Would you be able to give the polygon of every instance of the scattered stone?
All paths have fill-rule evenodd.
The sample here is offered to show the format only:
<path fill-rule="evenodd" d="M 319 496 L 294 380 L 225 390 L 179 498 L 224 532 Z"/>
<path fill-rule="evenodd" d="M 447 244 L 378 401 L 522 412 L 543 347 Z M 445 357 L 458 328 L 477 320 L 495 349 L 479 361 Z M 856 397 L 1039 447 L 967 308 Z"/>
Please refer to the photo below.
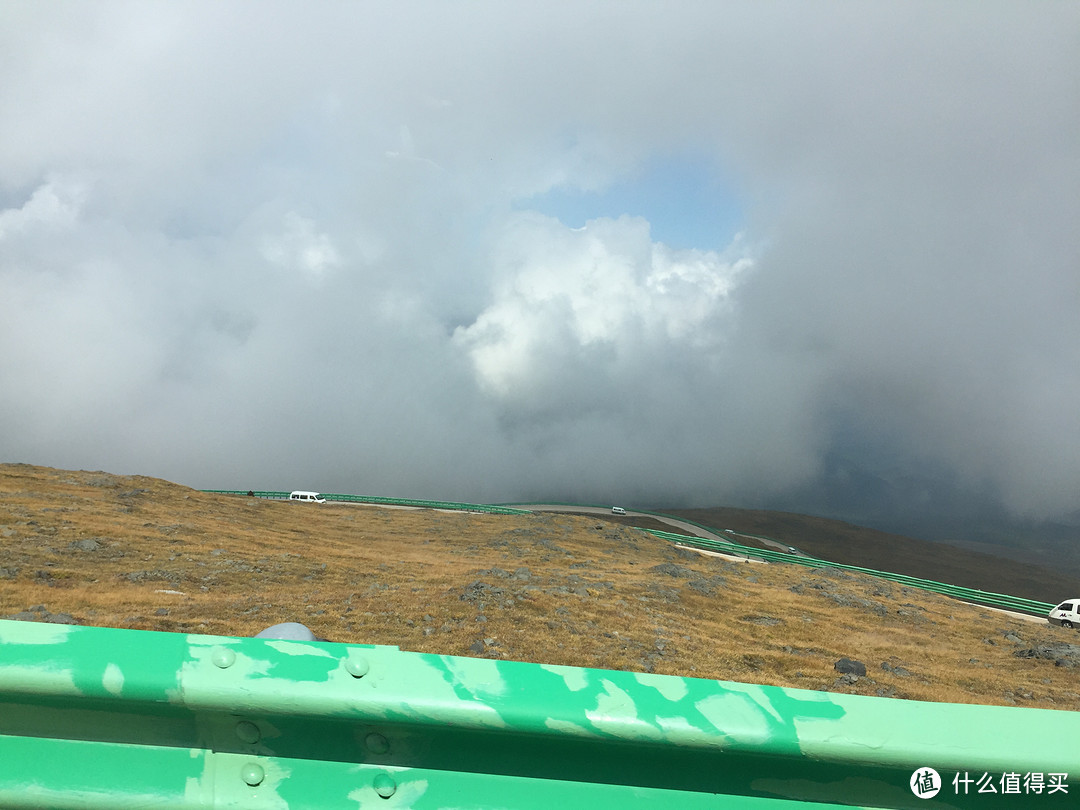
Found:
<path fill-rule="evenodd" d="M 673 588 L 662 586 L 654 583 L 650 583 L 645 587 L 650 596 L 669 602 L 673 602 L 679 600 L 679 591 Z M 638 598 L 647 601 L 647 597 L 640 597 Z"/>
<path fill-rule="evenodd" d="M 1054 660 L 1055 666 L 1069 668 L 1080 666 L 1080 645 L 1058 642 L 1038 644 L 1032 648 L 1016 650 L 1014 656 L 1020 658 Z"/>
<path fill-rule="evenodd" d="M 688 582 L 687 585 L 692 589 L 706 596 L 714 596 L 717 590 L 709 581 L 702 579 L 696 579 Z"/>
<path fill-rule="evenodd" d="M 840 569 L 826 568 L 812 568 L 810 572 L 826 578 L 833 579 L 851 580 L 855 578 L 852 574 L 846 572 Z"/>
<path fill-rule="evenodd" d="M 491 585 L 480 580 L 476 580 L 464 588 L 463 592 L 459 598 L 464 601 L 474 602 L 481 606 L 487 602 L 502 599 L 506 594 L 505 589 Z"/>
<path fill-rule="evenodd" d="M 52 613 L 43 605 L 37 605 L 24 611 L 11 615 L 0 617 L 7 620 L 41 622 L 47 623 L 73 625 L 77 625 L 78 623 L 71 614 L 65 612 L 57 613 Z"/>
<path fill-rule="evenodd" d="M 136 571 L 123 575 L 124 578 L 133 583 L 139 583 L 149 581 L 164 581 L 172 583 L 178 583 L 181 578 L 180 574 L 162 569 L 157 569 L 153 570 L 144 570 Z"/>
<path fill-rule="evenodd" d="M 740 617 L 740 620 L 763 626 L 775 626 L 783 623 L 781 619 L 764 615 L 747 615 Z"/>
<path fill-rule="evenodd" d="M 887 662 L 882 662 L 881 667 L 884 671 L 889 672 L 900 677 L 910 677 L 912 672 L 901 666 L 895 666 L 886 661 Z"/>
<path fill-rule="evenodd" d="M 1014 643 L 1023 643 L 1022 638 L 1014 631 L 1005 631 L 1002 636 L 1007 640 Z"/>
<path fill-rule="evenodd" d="M 690 578 L 697 577 L 696 572 L 684 566 L 672 563 L 664 563 L 650 567 L 648 570 L 654 573 L 663 574 L 677 578 Z"/>
<path fill-rule="evenodd" d="M 888 609 L 884 604 L 860 597 L 846 594 L 831 592 L 827 591 L 822 595 L 843 607 L 861 607 L 869 610 L 880 616 L 886 616 L 888 613 Z"/>
<path fill-rule="evenodd" d="M 478 655 L 483 654 L 485 650 L 485 646 L 483 640 L 478 639 L 469 646 L 469 652 Z"/>
<path fill-rule="evenodd" d="M 866 674 L 866 669 L 865 664 L 859 661 L 850 659 L 845 657 L 835 662 L 833 669 L 843 674 L 853 674 L 863 678 Z"/>
<path fill-rule="evenodd" d="M 697 561 L 702 561 L 702 555 L 684 546 L 675 545 L 671 547 L 673 554 L 680 558 Z"/>

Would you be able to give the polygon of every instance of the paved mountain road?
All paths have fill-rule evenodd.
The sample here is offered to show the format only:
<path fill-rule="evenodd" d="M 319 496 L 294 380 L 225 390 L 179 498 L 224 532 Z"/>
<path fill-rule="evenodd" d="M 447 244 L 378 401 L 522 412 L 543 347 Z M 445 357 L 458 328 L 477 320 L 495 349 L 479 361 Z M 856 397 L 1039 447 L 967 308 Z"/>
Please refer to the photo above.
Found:
<path fill-rule="evenodd" d="M 639 512 L 627 509 L 624 515 L 618 516 L 650 518 L 667 524 L 687 535 L 725 542 L 734 542 L 741 534 L 728 532 L 714 532 L 689 522 L 653 513 Z M 506 504 L 512 507 L 534 511 L 605 515 L 611 517 L 612 513 L 610 507 L 596 507 L 553 504 Z M 691 550 L 712 556 L 719 556 L 745 562 L 745 557 L 706 551 L 695 548 Z M 790 552 L 790 547 L 774 541 L 752 538 L 781 551 Z"/>

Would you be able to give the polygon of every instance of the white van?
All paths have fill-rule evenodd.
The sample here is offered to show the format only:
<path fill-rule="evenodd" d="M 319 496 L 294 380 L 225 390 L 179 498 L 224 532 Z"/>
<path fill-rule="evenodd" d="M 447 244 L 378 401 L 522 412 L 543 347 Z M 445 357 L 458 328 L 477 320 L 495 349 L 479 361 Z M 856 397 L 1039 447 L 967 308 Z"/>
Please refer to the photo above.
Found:
<path fill-rule="evenodd" d="M 1072 628 L 1080 625 L 1080 598 L 1076 598 L 1062 603 L 1053 608 L 1048 615 L 1048 620 L 1051 624 L 1058 625 L 1067 628 Z"/>
<path fill-rule="evenodd" d="M 626 515 L 626 511 L 625 508 L 617 506 L 613 506 L 611 509 L 612 514 L 619 515 Z"/>
<path fill-rule="evenodd" d="M 325 503 L 325 499 L 321 497 L 319 493 L 308 491 L 294 491 L 290 493 L 289 500 L 294 501 L 316 503 L 320 504 Z"/>

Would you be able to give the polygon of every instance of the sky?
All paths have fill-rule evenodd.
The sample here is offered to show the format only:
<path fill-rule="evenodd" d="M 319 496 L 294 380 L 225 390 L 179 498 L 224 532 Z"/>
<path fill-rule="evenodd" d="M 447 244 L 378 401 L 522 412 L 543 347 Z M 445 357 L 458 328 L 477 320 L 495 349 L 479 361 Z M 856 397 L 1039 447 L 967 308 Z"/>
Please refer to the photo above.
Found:
<path fill-rule="evenodd" d="M 806 511 L 898 527 L 919 517 L 926 532 L 975 514 L 1019 520 L 1080 522 L 1080 4 L 1073 2 L 419 2 L 0 2 L 0 460 L 157 476 L 199 488 L 310 490 L 484 502 L 559 500 L 639 506 L 747 506 Z"/>

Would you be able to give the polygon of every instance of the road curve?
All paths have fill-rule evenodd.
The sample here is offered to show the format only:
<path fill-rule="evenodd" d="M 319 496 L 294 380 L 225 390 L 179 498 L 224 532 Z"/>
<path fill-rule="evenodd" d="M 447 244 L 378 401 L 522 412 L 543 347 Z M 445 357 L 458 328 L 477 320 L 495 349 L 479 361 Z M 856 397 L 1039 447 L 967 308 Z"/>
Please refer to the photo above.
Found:
<path fill-rule="evenodd" d="M 679 529 L 685 534 L 715 540 L 730 542 L 732 535 L 716 533 L 682 520 L 651 513 L 639 512 L 627 509 L 624 516 L 651 518 L 667 524 Z M 509 504 L 514 508 L 527 509 L 533 511 L 556 512 L 568 512 L 612 516 L 611 508 L 567 505 L 557 504 Z"/>
<path fill-rule="evenodd" d="M 745 536 L 735 532 L 715 532 L 692 523 L 672 517 L 650 512 L 640 512 L 627 509 L 624 516 L 650 518 L 667 524 L 688 535 L 725 542 L 735 542 L 735 538 Z M 566 512 L 582 514 L 612 515 L 611 508 L 554 504 L 503 504 L 515 508 L 549 512 Z M 751 538 L 782 551 L 792 553 L 789 546 L 764 538 L 755 537 Z"/>
<path fill-rule="evenodd" d="M 716 533 L 695 524 L 675 518 L 651 512 L 640 512 L 627 509 L 624 515 L 656 519 L 681 530 L 687 534 L 703 538 L 731 542 L 734 537 L 744 537 L 758 541 L 784 552 L 791 552 L 791 547 L 771 539 L 741 534 L 737 532 L 726 532 Z M 566 512 L 611 515 L 611 509 L 604 507 L 577 506 L 558 504 L 502 504 L 510 507 L 535 511 Z"/>

